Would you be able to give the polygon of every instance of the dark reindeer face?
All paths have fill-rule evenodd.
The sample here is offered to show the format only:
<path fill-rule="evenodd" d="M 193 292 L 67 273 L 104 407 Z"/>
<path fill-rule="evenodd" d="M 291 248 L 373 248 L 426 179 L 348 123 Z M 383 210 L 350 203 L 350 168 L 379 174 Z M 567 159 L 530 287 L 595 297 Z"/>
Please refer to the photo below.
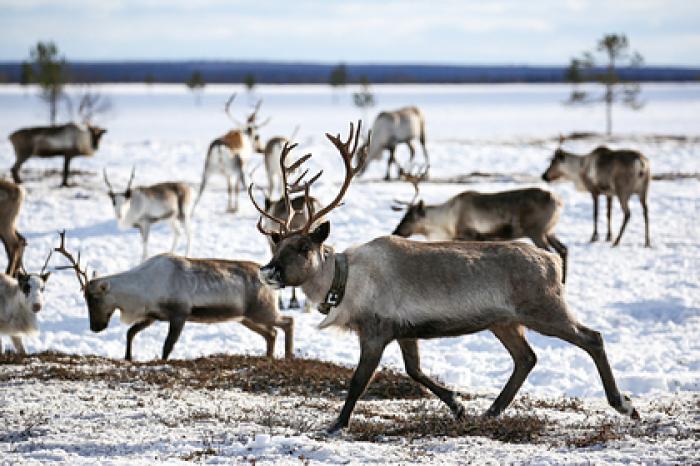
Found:
<path fill-rule="evenodd" d="M 108 131 L 105 129 L 94 126 L 88 126 L 88 130 L 90 131 L 92 147 L 96 150 L 98 148 L 101 137 Z"/>
<path fill-rule="evenodd" d="M 271 238 L 275 245 L 272 260 L 266 265 L 261 268 L 259 274 L 261 281 L 275 289 L 279 289 L 289 286 L 300 286 L 313 276 L 321 268 L 321 256 L 323 243 L 328 237 L 330 230 L 330 222 L 324 222 L 309 234 L 297 233 L 282 239 L 277 234 L 273 234 Z"/>
<path fill-rule="evenodd" d="M 549 166 L 542 176 L 542 179 L 547 182 L 555 181 L 565 175 L 563 168 L 564 163 L 565 165 L 566 156 L 565 152 L 561 148 L 557 148 L 554 153 Z"/>
<path fill-rule="evenodd" d="M 31 309 L 34 313 L 38 313 L 43 308 L 43 294 L 45 287 L 45 285 L 51 273 L 40 274 L 28 274 L 18 273 L 17 278 L 18 285 L 21 293 L 21 299 L 23 299 L 29 309 Z"/>
<path fill-rule="evenodd" d="M 98 279 L 94 279 L 89 282 L 85 290 L 85 296 L 89 313 L 90 329 L 94 332 L 99 332 L 107 328 L 111 317 L 116 308 L 113 298 L 109 292 L 110 287 L 108 282 Z"/>
<path fill-rule="evenodd" d="M 421 199 L 417 204 L 409 206 L 403 218 L 392 234 L 404 237 L 408 237 L 414 234 L 418 234 L 424 232 L 423 224 L 426 216 L 424 203 Z"/>

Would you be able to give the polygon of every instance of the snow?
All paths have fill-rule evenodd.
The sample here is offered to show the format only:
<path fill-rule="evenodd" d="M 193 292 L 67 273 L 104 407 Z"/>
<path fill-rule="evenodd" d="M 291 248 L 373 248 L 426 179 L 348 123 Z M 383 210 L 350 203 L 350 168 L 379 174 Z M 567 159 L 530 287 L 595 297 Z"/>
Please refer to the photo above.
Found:
<path fill-rule="evenodd" d="M 136 230 L 118 230 L 100 173 L 106 166 L 114 188 L 127 182 L 132 166 L 136 166 L 136 185 L 179 179 L 198 186 L 208 143 L 231 127 L 222 106 L 231 91 L 240 92 L 231 110 L 238 116 L 259 98 L 263 98 L 261 117 L 273 116 L 262 137 L 290 134 L 299 123 L 300 153 L 313 152 L 312 165 L 325 170 L 314 195 L 330 201 L 342 176 L 337 155 L 322 133 L 346 133 L 348 121 L 366 116 L 351 104 L 350 90 L 332 91 L 326 86 L 259 86 L 252 97 L 236 86 L 206 86 L 199 106 L 184 86 L 106 85 L 98 89 L 112 100 L 113 110 L 98 121 L 109 129 L 96 156 L 76 159 L 72 167 L 86 172 L 75 177 L 78 187 L 58 190 L 59 176 L 38 179 L 42 169 L 60 169 L 60 159 L 32 160 L 25 164 L 27 198 L 17 226 L 29 241 L 24 263 L 30 271 L 41 267 L 49 249 L 58 243 L 57 231 L 67 229 L 67 247 L 80 251 L 92 270 L 102 275 L 122 271 L 138 264 L 141 244 Z M 548 186 L 561 195 L 566 204 L 556 232 L 569 249 L 568 303 L 583 323 L 603 333 L 609 358 L 621 389 L 643 404 L 656 397 L 696 397 L 700 389 L 700 330 L 700 181 L 693 179 L 652 182 L 650 196 L 651 249 L 643 248 L 643 219 L 636 197 L 631 202 L 632 216 L 619 249 L 604 242 L 590 243 L 592 209 L 590 196 L 576 191 L 571 183 Z M 420 105 L 426 116 L 432 177 L 445 178 L 475 172 L 506 174 L 502 179 L 467 184 L 425 183 L 420 190 L 427 203 L 441 202 L 464 189 L 494 191 L 545 184 L 539 181 L 560 133 L 601 130 L 605 121 L 602 106 L 570 107 L 562 105 L 570 88 L 562 85 L 478 85 L 472 86 L 375 86 L 377 106 L 367 114 L 408 104 Z M 615 108 L 615 132 L 622 136 L 608 145 L 638 149 L 650 158 L 653 173 L 700 173 L 697 116 L 700 112 L 700 84 L 649 84 L 642 87 L 646 105 L 640 112 Z M 24 342 L 30 352 L 55 350 L 70 353 L 123 357 L 126 329 L 115 315 L 107 331 L 97 334 L 89 332 L 86 306 L 71 272 L 54 272 L 47 286 L 46 306 L 39 315 L 40 334 Z M 461 390 L 483 390 L 495 395 L 509 377 L 512 359 L 490 332 L 420 343 L 424 371 Z M 250 259 L 263 263 L 270 257 L 267 242 L 255 229 L 256 211 L 243 196 L 239 214 L 226 214 L 224 179 L 213 179 L 194 216 L 192 256 Z M 406 183 L 380 183 L 385 167 L 384 162 L 371 165 L 366 177 L 353 184 L 342 207 L 333 212 L 330 242 L 339 250 L 391 232 L 402 215 L 389 209 L 393 198 L 410 199 L 413 189 Z M 670 461 L 663 447 L 630 440 L 606 445 L 599 451 L 549 451 L 533 446 L 507 446 L 476 438 L 427 440 L 419 447 L 433 455 L 423 461 L 468 462 L 470 448 L 477 447 L 495 461 L 531 461 L 536 463 L 637 461 L 643 453 L 656 460 Z M 519 395 L 584 397 L 584 404 L 603 406 L 604 394 L 590 357 L 568 343 L 529 332 L 528 337 L 539 359 Z M 316 462 L 412 461 L 396 444 L 359 447 L 341 440 L 324 441 L 300 436 L 261 436 L 241 427 L 245 440 L 224 440 L 223 458 L 265 457 L 269 462 L 290 461 L 281 451 L 294 447 Z M 242 326 L 234 323 L 215 325 L 188 324 L 170 357 L 189 358 L 222 352 L 264 354 L 264 341 Z M 292 312 L 296 322 L 295 351 L 298 356 L 328 360 L 353 367 L 360 354 L 354 335 L 316 329 L 322 314 Z M 119 420 L 109 432 L 122 447 L 104 450 L 101 458 L 117 463 L 147 462 L 155 454 L 182 452 L 184 446 L 151 432 L 143 436 L 132 428 L 141 421 Z M 0 86 L 0 134 L 7 134 L 22 126 L 44 124 L 45 114 L 33 92 L 16 86 Z M 0 384 L 0 405 L 20 406 L 46 397 L 55 409 L 71 409 L 82 390 L 78 384 Z M 53 433 L 13 460 L 79 463 L 96 461 L 69 449 L 65 439 L 90 429 L 75 425 L 61 434 Z M 158 357 L 168 329 L 159 323 L 139 334 L 134 341 L 134 356 L 141 361 Z M 206 406 L 210 403 L 265 403 L 251 395 L 219 393 L 216 402 L 204 394 L 188 391 L 178 403 Z M 167 251 L 172 233 L 166 224 L 152 229 L 149 252 Z M 8 140 L 0 140 L 0 173 L 8 173 L 14 157 Z M 391 344 L 383 357 L 382 365 L 402 369 L 399 346 Z M 583 153 L 600 141 L 567 141 L 566 148 Z M 649 134 L 691 136 L 688 141 L 648 139 Z M 622 214 L 616 203 L 613 212 L 613 233 L 618 229 Z M 264 167 L 255 169 L 254 180 L 264 185 Z M 153 442 L 138 449 L 130 444 L 143 439 Z M 280 336 L 275 353 L 281 358 L 284 349 Z M 688 447 L 671 441 L 670 452 Z M 128 387 L 114 396 L 130 397 Z M 401 160 L 408 156 L 405 148 L 398 149 Z M 598 232 L 606 233 L 602 214 Z M 86 446 L 90 438 L 71 439 Z M 106 420 L 97 406 L 94 417 Z M 262 160 L 250 161 L 249 172 Z M 337 407 L 325 416 L 329 422 Z M 225 429 L 233 437 L 235 427 Z M 0 452 L 10 451 L 0 443 Z"/>

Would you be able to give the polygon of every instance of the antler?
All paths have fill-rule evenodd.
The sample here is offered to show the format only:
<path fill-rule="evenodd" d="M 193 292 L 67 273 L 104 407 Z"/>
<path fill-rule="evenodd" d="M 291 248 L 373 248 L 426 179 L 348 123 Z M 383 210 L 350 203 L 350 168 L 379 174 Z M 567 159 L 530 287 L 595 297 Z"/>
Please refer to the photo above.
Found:
<path fill-rule="evenodd" d="M 104 180 L 107 186 L 110 193 L 114 191 L 112 186 L 108 179 L 106 168 L 104 169 L 103 170 L 103 174 Z"/>
<path fill-rule="evenodd" d="M 262 104 L 262 99 L 259 99 L 254 107 L 254 111 L 248 116 L 247 120 L 247 124 L 255 126 L 255 128 L 260 128 L 266 125 L 271 121 L 271 117 L 269 117 L 264 121 L 262 123 L 256 124 L 256 120 L 258 115 L 259 110 Z"/>
<path fill-rule="evenodd" d="M 43 266 L 42 267 L 39 273 L 41 275 L 43 275 L 49 263 L 50 259 L 52 255 L 53 250 L 50 250 L 48 255 Z"/>
<path fill-rule="evenodd" d="M 425 179 L 426 179 L 428 173 L 429 165 L 425 164 L 422 169 L 415 174 L 412 169 L 405 171 L 399 164 L 399 174 L 400 178 L 411 183 L 414 189 L 414 195 L 410 202 L 394 199 L 394 204 L 391 209 L 395 211 L 400 211 L 407 207 L 413 206 L 419 195 L 419 183 Z"/>
<path fill-rule="evenodd" d="M 85 291 L 88 282 L 87 269 L 82 270 L 80 266 L 80 251 L 78 254 L 77 262 L 72 254 L 67 251 L 65 247 L 65 229 L 59 233 L 60 237 L 60 243 L 59 247 L 55 248 L 54 251 L 58 252 L 65 256 L 70 261 L 70 265 L 66 266 L 57 267 L 58 270 L 69 269 L 74 269 L 81 286 L 81 291 Z"/>
<path fill-rule="evenodd" d="M 229 119 L 239 126 L 243 126 L 240 121 L 235 118 L 230 112 L 230 107 L 234 100 L 237 94 L 233 93 L 229 98 L 226 103 L 224 109 L 225 112 Z"/>
<path fill-rule="evenodd" d="M 135 166 L 132 166 L 132 170 L 129 181 L 126 188 L 125 192 L 129 192 L 131 188 L 131 185 L 134 179 L 135 175 Z"/>

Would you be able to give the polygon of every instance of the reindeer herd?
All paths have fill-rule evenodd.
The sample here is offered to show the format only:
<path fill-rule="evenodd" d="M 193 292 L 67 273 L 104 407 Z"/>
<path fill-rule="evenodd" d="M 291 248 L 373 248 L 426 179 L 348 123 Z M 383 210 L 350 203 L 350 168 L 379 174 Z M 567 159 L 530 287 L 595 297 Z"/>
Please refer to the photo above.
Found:
<path fill-rule="evenodd" d="M 285 358 L 293 358 L 294 319 L 280 313 L 279 289 L 298 286 L 325 316 L 319 328 L 336 327 L 357 333 L 361 356 L 348 388 L 346 401 L 329 433 L 346 427 L 356 403 L 367 386 L 388 343 L 398 341 L 408 375 L 441 399 L 458 419 L 466 413 L 455 392 L 429 378 L 421 371 L 418 340 L 454 336 L 489 330 L 500 340 L 515 361 L 512 375 L 485 415 L 495 417 L 508 407 L 537 360 L 525 336 L 525 328 L 566 341 L 588 352 L 599 372 L 609 404 L 620 413 L 639 419 L 630 399 L 620 393 L 607 358 L 601 334 L 581 324 L 566 305 L 564 289 L 567 269 L 567 249 L 554 232 L 564 206 L 560 196 L 537 187 L 492 193 L 465 191 L 439 204 L 429 205 L 419 199 L 419 184 L 429 178 L 423 114 L 414 106 L 380 114 L 362 142 L 361 123 L 351 124 L 347 138 L 325 134 L 339 155 L 345 175 L 337 195 L 326 206 L 310 192 L 323 173 L 309 177 L 304 166 L 311 154 L 291 160 L 294 135 L 274 137 L 262 145 L 257 120 L 261 101 L 242 123 L 229 112 L 235 93 L 225 105 L 226 112 L 238 126 L 210 143 L 196 200 L 192 202 L 192 187 L 180 181 L 133 188 L 135 168 L 124 191 L 115 190 L 104 170 L 104 181 L 120 228 L 138 228 L 142 238 L 142 264 L 119 274 L 89 277 L 85 266 L 66 248 L 64 231 L 54 251 L 62 255 L 76 275 L 88 309 L 90 330 L 104 331 L 116 309 L 127 326 L 125 360 L 131 360 L 133 337 L 157 321 L 169 323 L 161 358 L 167 359 L 187 322 L 206 323 L 236 321 L 265 338 L 267 357 L 273 357 L 277 328 L 284 330 Z M 396 164 L 399 178 L 412 184 L 416 193 L 410 202 L 399 201 L 392 207 L 405 213 L 392 234 L 338 252 L 328 241 L 330 230 L 329 212 L 339 207 L 351 184 L 385 150 L 390 151 L 385 179 L 390 179 L 391 165 Z M 613 247 L 618 245 L 629 219 L 628 200 L 633 193 L 639 196 L 645 217 L 645 246 L 650 246 L 647 203 L 650 172 L 648 160 L 638 152 L 600 147 L 581 157 L 558 148 L 542 177 L 546 182 L 564 178 L 592 195 L 594 203 L 594 231 L 591 241 L 597 240 L 598 195 L 607 196 L 608 241 L 612 239 L 610 225 L 612 195 L 619 199 L 625 217 Z M 268 239 L 273 257 L 265 265 L 239 260 L 190 258 L 191 218 L 210 177 L 216 174 L 228 179 L 228 211 L 238 211 L 240 190 L 244 190 L 260 216 L 256 229 Z M 17 352 L 25 353 L 21 337 L 37 330 L 36 314 L 41 310 L 51 253 L 39 274 L 26 272 L 21 261 L 27 242 L 15 227 L 25 194 L 20 185 L 0 180 L 0 235 L 8 255 L 6 274 L 0 274 L 0 335 L 9 335 Z M 18 158 L 11 172 L 19 184 L 19 167 L 30 156 L 64 155 L 63 186 L 68 182 L 70 158 L 94 153 L 105 129 L 66 125 L 62 127 L 22 129 L 10 135 Z M 147 243 L 151 224 L 167 220 L 175 233 L 171 253 L 148 258 Z M 267 175 L 264 204 L 256 198 L 255 186 L 246 180 L 245 164 L 256 152 L 263 154 Z M 400 166 L 394 155 L 397 143 L 406 143 L 414 160 L 413 139 L 421 141 L 425 162 L 420 170 Z M 185 257 L 173 254 L 182 231 L 187 237 Z M 412 235 L 423 235 L 428 241 L 407 240 Z M 534 245 L 511 240 L 528 238 Z M 299 307 L 295 294 L 289 307 Z"/>

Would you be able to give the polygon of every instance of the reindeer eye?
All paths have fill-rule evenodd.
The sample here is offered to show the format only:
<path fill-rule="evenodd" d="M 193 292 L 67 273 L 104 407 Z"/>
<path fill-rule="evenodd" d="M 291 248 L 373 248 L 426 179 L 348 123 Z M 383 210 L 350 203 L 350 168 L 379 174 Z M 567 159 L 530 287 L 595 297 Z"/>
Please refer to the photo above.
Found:
<path fill-rule="evenodd" d="M 28 294 L 30 291 L 30 287 L 28 283 L 26 283 L 21 286 L 21 289 L 24 294 Z"/>

